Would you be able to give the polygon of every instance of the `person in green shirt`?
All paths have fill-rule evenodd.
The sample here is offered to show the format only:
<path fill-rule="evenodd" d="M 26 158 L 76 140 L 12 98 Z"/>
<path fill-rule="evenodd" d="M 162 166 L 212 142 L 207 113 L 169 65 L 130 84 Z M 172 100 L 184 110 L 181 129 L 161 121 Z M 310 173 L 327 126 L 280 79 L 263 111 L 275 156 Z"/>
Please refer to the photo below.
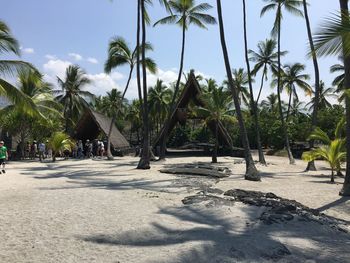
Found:
<path fill-rule="evenodd" d="M 2 170 L 0 173 L 1 175 L 1 172 L 3 173 L 7 172 L 5 170 L 5 162 L 8 158 L 7 148 L 8 147 L 4 146 L 4 142 L 2 141 L 0 141 L 0 167 L 2 164 Z"/>

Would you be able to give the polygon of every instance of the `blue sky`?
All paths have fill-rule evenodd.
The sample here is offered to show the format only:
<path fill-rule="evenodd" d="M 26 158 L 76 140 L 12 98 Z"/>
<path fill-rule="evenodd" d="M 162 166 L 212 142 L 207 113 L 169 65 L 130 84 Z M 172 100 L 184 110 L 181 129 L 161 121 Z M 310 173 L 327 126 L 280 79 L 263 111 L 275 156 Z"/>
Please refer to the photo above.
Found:
<path fill-rule="evenodd" d="M 56 74 L 62 77 L 65 67 L 71 63 L 78 64 L 86 71 L 94 82 L 88 89 L 97 94 L 103 94 L 112 88 L 124 89 L 128 67 L 117 68 L 109 77 L 103 73 L 103 64 L 106 59 L 108 42 L 112 36 L 122 36 L 134 47 L 136 33 L 136 1 L 118 0 L 24 0 L 0 0 L 2 8 L 2 19 L 9 25 L 22 47 L 22 59 L 31 62 L 46 75 L 47 80 L 54 82 Z M 218 25 L 208 26 L 208 30 L 203 30 L 193 26 L 188 30 L 185 57 L 185 70 L 195 69 L 206 77 L 213 77 L 220 83 L 226 77 L 219 38 Z M 154 51 L 149 54 L 158 63 L 159 71 L 156 76 L 149 76 L 149 84 L 153 85 L 158 77 L 170 82 L 176 79 L 179 62 L 181 39 L 181 29 L 176 26 L 160 26 L 148 28 L 148 40 L 154 45 Z M 313 73 L 312 62 L 306 57 L 307 49 L 307 38 L 304 19 L 285 14 L 282 26 L 282 50 L 290 51 L 282 62 L 287 63 L 301 62 L 307 65 L 307 71 L 311 76 L 311 84 L 313 79 Z M 241 1 L 222 0 L 227 42 L 229 49 L 232 68 L 244 67 L 244 55 Z M 260 19 L 260 10 L 265 3 L 261 0 L 248 0 L 247 7 L 248 16 L 249 44 L 249 49 L 255 49 L 258 42 L 269 37 L 275 13 L 269 13 Z M 309 13 L 313 30 L 317 28 L 322 20 L 338 9 L 337 1 L 317 1 L 313 0 L 309 8 Z M 329 85 L 334 77 L 329 72 L 329 67 L 338 61 L 336 57 L 320 58 L 321 78 Z M 153 23 L 166 15 L 165 11 L 159 6 L 158 1 L 154 0 L 154 5 L 148 9 Z M 136 98 L 136 86 L 133 78 L 127 98 Z M 216 1 L 207 0 L 214 8 L 209 12 L 216 17 Z M 264 91 L 264 96 L 274 91 L 267 85 Z"/>

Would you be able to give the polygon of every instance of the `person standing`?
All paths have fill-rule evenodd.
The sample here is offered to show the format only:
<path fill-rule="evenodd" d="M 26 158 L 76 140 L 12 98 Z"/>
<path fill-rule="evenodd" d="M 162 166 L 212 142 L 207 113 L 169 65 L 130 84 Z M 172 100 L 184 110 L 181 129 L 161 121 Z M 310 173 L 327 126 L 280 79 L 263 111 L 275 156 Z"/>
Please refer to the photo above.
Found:
<path fill-rule="evenodd" d="M 4 146 L 4 142 L 2 141 L 0 141 L 0 166 L 2 166 L 2 170 L 1 170 L 0 174 L 2 173 L 6 173 L 5 168 L 5 161 L 9 159 L 8 158 L 7 148 L 8 147 Z"/>
<path fill-rule="evenodd" d="M 39 153 L 39 158 L 40 162 L 44 159 L 45 159 L 46 146 L 44 142 L 40 142 L 38 147 Z"/>

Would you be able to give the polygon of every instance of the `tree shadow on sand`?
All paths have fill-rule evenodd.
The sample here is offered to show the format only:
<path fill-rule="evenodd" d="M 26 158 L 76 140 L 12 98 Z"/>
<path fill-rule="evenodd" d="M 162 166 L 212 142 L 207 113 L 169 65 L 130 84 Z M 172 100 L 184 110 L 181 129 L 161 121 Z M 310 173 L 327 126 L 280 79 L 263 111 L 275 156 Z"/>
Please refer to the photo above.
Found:
<path fill-rule="evenodd" d="M 230 212 L 230 206 L 218 205 L 211 207 L 201 205 L 176 207 L 161 208 L 151 225 L 142 227 L 136 230 L 112 234 L 108 233 L 76 237 L 82 240 L 100 245 L 132 247 L 138 247 L 144 249 L 149 249 L 156 252 L 158 259 L 160 254 L 163 258 L 159 261 L 155 258 L 154 262 L 170 262 L 270 262 L 274 261 L 293 262 L 299 262 L 313 259 L 319 262 L 345 262 L 350 255 L 349 235 L 333 229 L 323 227 L 315 222 L 301 222 L 295 220 L 284 223 L 269 225 L 260 222 L 258 218 L 264 209 L 251 206 L 243 206 L 239 215 Z M 177 224 L 171 223 L 169 219 L 176 220 Z M 287 244 L 287 240 L 293 241 Z M 172 251 L 167 247 L 173 247 Z M 295 240 L 300 242 L 292 242 Z"/>

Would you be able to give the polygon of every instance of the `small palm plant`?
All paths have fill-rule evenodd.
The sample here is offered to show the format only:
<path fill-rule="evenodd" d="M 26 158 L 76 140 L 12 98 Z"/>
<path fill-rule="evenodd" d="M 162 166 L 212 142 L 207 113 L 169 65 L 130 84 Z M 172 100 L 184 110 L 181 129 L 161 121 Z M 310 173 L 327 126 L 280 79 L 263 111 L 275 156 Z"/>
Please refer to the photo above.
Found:
<path fill-rule="evenodd" d="M 321 158 L 328 162 L 331 168 L 331 182 L 334 183 L 334 171 L 336 171 L 337 175 L 341 175 L 341 165 L 346 159 L 346 150 L 345 146 L 346 142 L 345 138 L 342 138 L 342 132 L 344 129 L 345 121 L 343 118 L 338 124 L 335 133 L 335 139 L 331 140 L 327 134 L 319 128 L 316 128 L 309 137 L 309 139 L 320 141 L 325 144 L 319 148 L 303 153 L 302 159 L 309 162 L 317 159 Z"/>
<path fill-rule="evenodd" d="M 73 140 L 66 134 L 62 132 L 57 132 L 53 134 L 52 135 L 49 141 L 49 147 L 52 151 L 52 161 L 54 162 L 56 161 L 56 157 L 58 154 L 63 152 L 67 150 L 70 152 L 74 144 Z"/>
<path fill-rule="evenodd" d="M 226 96 L 225 92 L 222 87 L 218 88 L 214 87 L 210 93 L 206 93 L 201 96 L 204 102 L 204 106 L 197 109 L 197 115 L 205 118 L 206 125 L 211 125 L 213 122 L 215 126 L 215 145 L 212 157 L 212 163 L 217 163 L 218 141 L 219 123 L 224 120 L 230 121 L 234 123 L 235 119 L 233 116 L 232 104 L 232 100 L 230 96 Z"/>

